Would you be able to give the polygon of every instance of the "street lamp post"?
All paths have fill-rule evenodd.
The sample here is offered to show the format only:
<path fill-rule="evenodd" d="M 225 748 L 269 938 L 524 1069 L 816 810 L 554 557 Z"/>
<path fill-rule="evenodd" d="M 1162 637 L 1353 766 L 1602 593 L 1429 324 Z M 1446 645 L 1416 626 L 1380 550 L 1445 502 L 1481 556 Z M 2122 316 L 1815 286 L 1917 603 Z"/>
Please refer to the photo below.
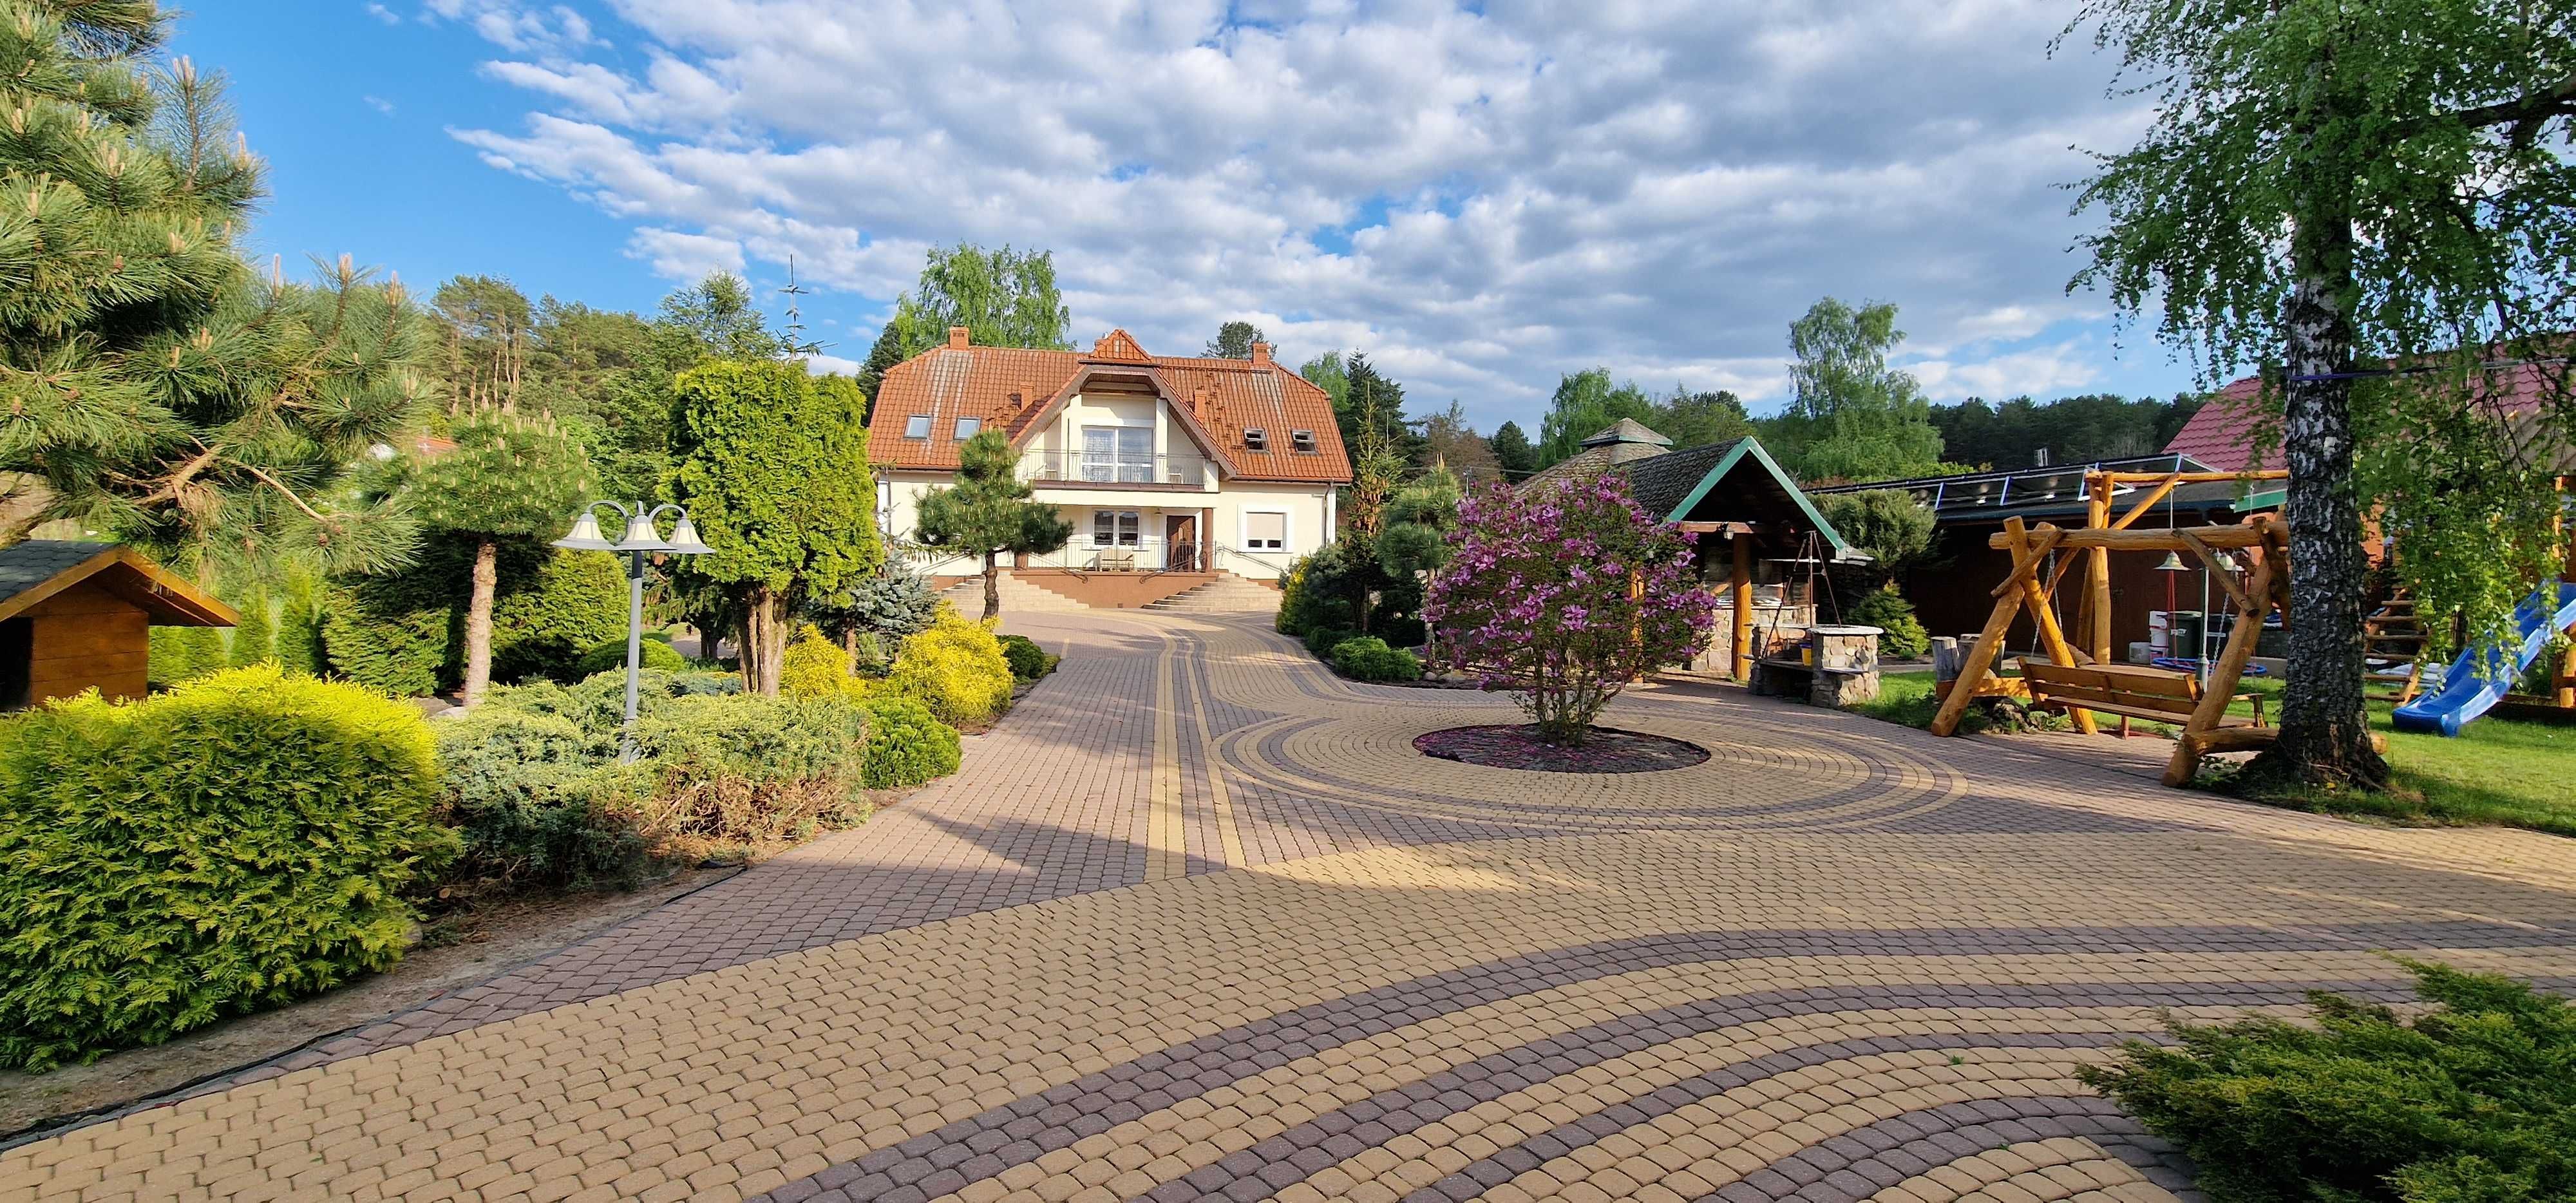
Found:
<path fill-rule="evenodd" d="M 714 551 L 701 541 L 687 512 L 678 504 L 667 504 L 648 510 L 640 500 L 630 506 L 612 501 L 593 501 L 582 507 L 570 532 L 552 545 L 572 550 L 604 550 L 627 555 L 630 588 L 629 631 L 626 662 L 624 722 L 621 731 L 620 763 L 630 763 L 637 757 L 634 729 L 638 713 L 643 615 L 643 580 L 647 554 L 700 555 Z M 594 514 L 601 505 L 614 509 L 624 522 L 623 534 L 616 542 L 605 538 Z M 655 523 L 666 511 L 679 514 L 670 541 L 661 538 Z"/>

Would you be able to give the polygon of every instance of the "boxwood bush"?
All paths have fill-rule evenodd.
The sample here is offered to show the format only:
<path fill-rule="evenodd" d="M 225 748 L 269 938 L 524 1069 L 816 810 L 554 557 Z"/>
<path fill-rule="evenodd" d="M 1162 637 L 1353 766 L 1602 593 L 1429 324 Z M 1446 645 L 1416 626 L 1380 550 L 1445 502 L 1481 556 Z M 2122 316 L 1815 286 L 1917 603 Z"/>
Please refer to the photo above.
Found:
<path fill-rule="evenodd" d="M 1410 651 L 1391 647 L 1383 640 L 1372 636 L 1345 640 L 1332 648 L 1330 659 L 1335 669 L 1345 676 L 1364 681 L 1415 681 L 1421 677 L 1420 663 Z"/>
<path fill-rule="evenodd" d="M 888 693 L 921 701 L 941 720 L 956 726 L 988 722 L 1009 705 L 1014 678 L 995 634 L 982 623 L 961 617 L 952 606 L 942 606 L 930 628 L 906 638 L 883 686 Z"/>
<path fill-rule="evenodd" d="M 2576 1005 L 2506 978 L 2408 962 L 2433 1009 L 2410 1019 L 2384 1008 L 2323 993 L 2312 994 L 2313 1028 L 2262 1018 L 2221 1026 L 2173 1025 L 2174 1046 L 2129 1043 L 2117 1064 L 2081 1070 L 2081 1076 L 2190 1155 L 2198 1170 L 2198 1185 L 2221 1203 L 2499 1203 L 2576 1198 Z"/>
<path fill-rule="evenodd" d="M 952 773 L 961 766 L 961 738 L 956 729 L 938 720 L 924 704 L 909 698 L 888 696 L 869 699 L 866 703 L 869 725 L 862 767 L 862 784 L 869 789 L 890 789 L 919 785 Z"/>
<path fill-rule="evenodd" d="M 622 673 L 626 662 L 627 640 L 622 636 L 592 645 L 569 663 L 564 680 L 579 681 L 601 673 Z M 691 670 L 690 662 L 673 646 L 670 634 L 658 631 L 645 633 L 640 648 L 642 669 L 677 673 Z"/>
<path fill-rule="evenodd" d="M 210 674 L 155 698 L 111 705 L 92 694 L 0 720 L 0 1064 L 40 1069 L 131 1045 L 155 1043 L 227 1016 L 292 1000 L 398 961 L 414 914 L 403 893 L 455 854 L 457 838 L 430 817 L 437 784 L 431 729 L 414 708 L 359 688 L 256 666 Z"/>
<path fill-rule="evenodd" d="M 999 636 L 1000 646 L 1012 675 L 1023 681 L 1035 680 L 1047 674 L 1052 668 L 1050 657 L 1035 641 L 1023 636 L 1013 634 Z"/>

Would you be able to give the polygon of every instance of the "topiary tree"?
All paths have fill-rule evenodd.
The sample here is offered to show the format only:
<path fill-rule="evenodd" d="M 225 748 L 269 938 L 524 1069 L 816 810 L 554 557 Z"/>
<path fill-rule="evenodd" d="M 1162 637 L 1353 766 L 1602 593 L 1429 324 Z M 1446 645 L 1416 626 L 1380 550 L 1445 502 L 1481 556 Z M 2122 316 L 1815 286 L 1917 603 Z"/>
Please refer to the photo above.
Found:
<path fill-rule="evenodd" d="M 682 574 L 715 585 L 725 597 L 724 611 L 736 616 L 745 687 L 775 697 L 792 606 L 806 598 L 836 595 L 874 572 L 883 556 L 874 518 L 874 488 L 867 462 L 865 400 L 847 377 L 814 378 L 799 364 L 718 360 L 680 374 L 673 498 L 687 507 L 712 554 L 689 558 Z"/>
<path fill-rule="evenodd" d="M 1000 431 L 983 431 L 959 447 L 961 466 L 955 487 L 931 490 L 919 501 L 919 534 L 923 543 L 982 555 L 984 592 L 983 618 L 991 619 L 999 616 L 998 557 L 1002 554 L 1040 554 L 1062 548 L 1072 537 L 1072 527 L 1053 505 L 1033 500 L 1033 489 L 1018 478 L 1018 456 Z"/>
<path fill-rule="evenodd" d="M 265 589 L 253 589 L 238 607 L 242 620 L 233 628 L 229 642 L 229 664 L 234 667 L 246 667 L 276 659 L 275 630 L 272 622 L 270 601 Z"/>
<path fill-rule="evenodd" d="M 455 447 L 420 457 L 411 469 L 408 491 L 415 509 L 428 524 L 470 542 L 474 548 L 464 629 L 462 703 L 467 709 L 479 705 L 491 679 L 493 614 L 502 541 L 547 536 L 559 531 L 588 496 L 594 482 L 583 446 L 544 415 L 526 417 L 509 408 L 494 406 L 461 411 L 453 415 L 449 431 Z"/>
<path fill-rule="evenodd" d="M 781 674 L 781 696 L 803 700 L 848 696 L 864 688 L 852 674 L 850 655 L 809 622 L 800 627 L 796 637 L 785 650 Z"/>
<path fill-rule="evenodd" d="M 1704 644 L 1713 620 L 1714 599 L 1696 584 L 1690 544 L 1674 527 L 1658 523 L 1633 499 L 1624 476 L 1605 474 L 1554 482 L 1520 494 L 1498 484 L 1461 505 L 1461 530 L 1448 563 L 1433 579 L 1423 613 L 1441 632 L 1433 653 L 1441 663 L 1476 674 L 1486 690 L 1510 690 L 1547 741 L 1569 745 L 1582 743 L 1600 709 L 1629 685 L 1663 666 L 1685 660 Z"/>

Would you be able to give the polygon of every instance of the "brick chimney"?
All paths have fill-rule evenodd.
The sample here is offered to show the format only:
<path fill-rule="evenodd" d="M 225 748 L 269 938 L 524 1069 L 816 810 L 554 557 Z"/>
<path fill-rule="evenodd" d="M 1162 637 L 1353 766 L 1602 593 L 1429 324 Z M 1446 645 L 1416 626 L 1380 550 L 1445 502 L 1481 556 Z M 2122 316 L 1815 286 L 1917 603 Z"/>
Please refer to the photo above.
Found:
<path fill-rule="evenodd" d="M 970 333 L 968 328 L 964 326 L 951 326 L 948 332 L 948 345 L 950 349 L 966 349 L 970 344 Z"/>
<path fill-rule="evenodd" d="M 1257 341 L 1251 344 L 1251 362 L 1256 365 L 1267 366 L 1272 362 L 1271 353 L 1272 347 L 1266 342 Z"/>

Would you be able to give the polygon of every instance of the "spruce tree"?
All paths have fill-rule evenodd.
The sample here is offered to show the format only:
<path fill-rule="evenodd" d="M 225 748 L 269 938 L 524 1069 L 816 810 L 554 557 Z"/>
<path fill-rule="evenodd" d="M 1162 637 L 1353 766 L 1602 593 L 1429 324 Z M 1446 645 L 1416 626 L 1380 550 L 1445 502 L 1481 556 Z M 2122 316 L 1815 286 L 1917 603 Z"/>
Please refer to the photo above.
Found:
<path fill-rule="evenodd" d="M 984 431 L 968 439 L 959 449 L 961 466 L 955 487 L 930 490 L 919 502 L 919 538 L 926 545 L 953 548 L 983 557 L 984 618 L 993 618 L 999 615 L 998 558 L 1001 554 L 1041 554 L 1062 548 L 1071 538 L 1072 528 L 1053 505 L 1033 500 L 1033 489 L 1018 477 L 1018 455 L 1000 431 Z"/>
<path fill-rule="evenodd" d="M 506 539 L 547 537 L 563 529 L 594 486 L 590 466 L 580 444 L 547 416 L 526 417 L 511 409 L 494 406 L 460 412 L 450 422 L 454 448 L 423 456 L 412 470 L 409 488 L 415 509 L 428 525 L 471 542 L 475 548 L 465 626 L 463 705 L 472 707 L 480 703 L 491 676 L 493 611 L 497 588 L 500 544 Z"/>
<path fill-rule="evenodd" d="M 297 558 L 332 567 L 381 567 L 409 554 L 409 529 L 396 514 L 348 502 L 336 486 L 370 445 L 393 441 L 417 416 L 417 323 L 398 287 L 377 285 L 345 259 L 310 288 L 253 270 L 238 256 L 248 217 L 261 192 L 261 166 L 231 129 L 219 79 L 181 60 L 157 74 L 144 65 L 168 35 L 169 14 L 152 0 L 0 0 L 0 238 L 0 488 L 19 495 L 32 519 L 69 518 L 147 545 L 210 578 L 215 564 Z"/>

